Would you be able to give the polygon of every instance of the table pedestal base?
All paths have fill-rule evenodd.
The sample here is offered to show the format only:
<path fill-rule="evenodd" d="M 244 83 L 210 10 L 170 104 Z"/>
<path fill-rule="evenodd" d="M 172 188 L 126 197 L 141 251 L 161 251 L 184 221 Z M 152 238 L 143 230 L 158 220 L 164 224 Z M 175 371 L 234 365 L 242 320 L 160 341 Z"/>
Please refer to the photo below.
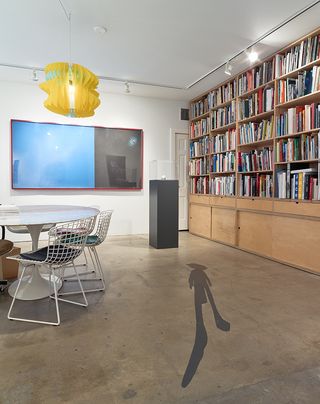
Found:
<path fill-rule="evenodd" d="M 24 276 L 21 282 L 19 290 L 16 298 L 20 300 L 36 300 L 45 298 L 49 296 L 54 291 L 53 286 L 53 278 L 49 288 L 49 274 L 40 274 L 38 268 L 34 268 L 31 274 Z M 9 295 L 13 297 L 15 292 L 18 285 L 18 279 L 8 288 Z M 62 281 L 55 275 L 56 286 L 58 291 L 62 286 Z"/>

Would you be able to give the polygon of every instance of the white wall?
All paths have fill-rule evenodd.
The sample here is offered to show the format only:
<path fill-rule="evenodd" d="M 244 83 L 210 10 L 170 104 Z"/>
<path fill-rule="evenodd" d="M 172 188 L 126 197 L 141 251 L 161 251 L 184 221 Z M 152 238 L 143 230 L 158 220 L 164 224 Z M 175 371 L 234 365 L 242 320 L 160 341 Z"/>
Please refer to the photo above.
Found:
<path fill-rule="evenodd" d="M 187 123 L 179 120 L 180 108 L 188 107 L 185 102 L 179 101 L 139 97 L 133 95 L 100 93 L 101 104 L 94 117 L 82 119 L 67 118 L 50 112 L 42 106 L 46 94 L 35 85 L 11 82 L 0 82 L 0 204 L 68 204 L 89 206 L 96 205 L 103 209 L 115 209 L 110 229 L 110 234 L 137 234 L 148 233 L 148 200 L 149 162 L 153 160 L 170 160 L 170 128 L 187 131 Z M 11 190 L 10 144 L 10 119 L 19 119 L 43 122 L 68 123 L 116 127 L 140 128 L 144 129 L 144 183 L 142 191 L 121 192 L 109 191 L 21 191 Z M 18 239 L 10 233 L 10 239 Z"/>

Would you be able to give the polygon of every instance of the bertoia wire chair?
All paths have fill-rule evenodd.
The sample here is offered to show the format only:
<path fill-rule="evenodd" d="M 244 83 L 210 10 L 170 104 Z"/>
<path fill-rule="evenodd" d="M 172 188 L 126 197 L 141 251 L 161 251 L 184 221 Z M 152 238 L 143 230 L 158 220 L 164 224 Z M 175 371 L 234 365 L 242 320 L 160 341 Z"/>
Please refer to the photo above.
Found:
<path fill-rule="evenodd" d="M 85 257 L 86 263 L 83 265 L 87 270 L 78 274 L 81 276 L 90 274 L 94 274 L 95 276 L 91 278 L 81 278 L 82 281 L 92 282 L 96 281 L 100 282 L 99 287 L 85 289 L 86 294 L 87 293 L 105 290 L 105 282 L 104 275 L 100 259 L 97 252 L 96 247 L 105 241 L 109 228 L 113 210 L 108 210 L 104 211 L 101 211 L 98 216 L 96 230 L 94 234 L 90 234 L 87 238 L 85 244 L 85 250 L 87 250 L 89 254 L 93 267 L 91 270 L 89 266 L 88 258 L 85 252 Z M 62 277 L 66 281 L 77 281 L 74 279 L 74 274 L 66 276 Z M 60 295 L 69 295 L 79 293 L 79 292 L 74 292 L 57 293 Z"/>
<path fill-rule="evenodd" d="M 85 243 L 89 233 L 92 229 L 95 217 L 69 222 L 53 227 L 48 234 L 48 246 L 43 248 L 16 256 L 9 258 L 14 259 L 20 262 L 22 266 L 22 270 L 14 296 L 8 312 L 8 319 L 13 320 L 52 325 L 60 325 L 60 320 L 59 301 L 65 302 L 80 306 L 87 307 L 88 303 L 77 269 L 74 263 L 75 259 L 80 256 L 84 249 Z M 17 294 L 19 290 L 21 282 L 27 268 L 33 267 L 36 265 L 41 265 L 49 271 L 49 297 L 55 300 L 57 321 L 43 321 L 12 316 L 11 314 L 15 303 Z M 63 268 L 71 264 L 75 276 L 80 288 L 79 293 L 81 293 L 83 298 L 83 304 L 70 300 L 63 299 L 58 297 L 57 284 L 59 281 Z M 53 285 L 53 294 L 50 286 Z"/>

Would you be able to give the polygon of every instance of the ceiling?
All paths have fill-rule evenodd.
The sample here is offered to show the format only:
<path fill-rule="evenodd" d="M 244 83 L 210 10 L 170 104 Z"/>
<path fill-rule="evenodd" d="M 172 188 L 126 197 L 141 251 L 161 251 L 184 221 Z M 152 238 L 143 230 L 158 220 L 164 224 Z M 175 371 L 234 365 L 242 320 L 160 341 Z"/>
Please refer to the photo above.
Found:
<path fill-rule="evenodd" d="M 130 84 L 131 94 L 188 100 L 227 78 L 222 68 L 189 89 L 191 84 L 250 45 L 264 34 L 313 2 L 309 0 L 231 0 L 227 1 L 195 0 L 61 0 L 67 12 L 71 11 L 71 61 L 82 64 L 100 76 L 118 79 L 122 81 L 101 80 L 99 91 L 125 92 L 123 81 L 150 83 L 155 85 Z M 59 0 L 2 0 L 0 19 L 0 64 L 43 68 L 46 64 L 56 61 L 69 61 L 68 32 L 68 21 Z M 319 26 L 320 1 L 315 6 L 274 33 L 255 46 L 261 59 L 302 35 Z M 32 71 L 3 66 L 0 70 L 0 80 L 31 81 Z M 247 68 L 247 59 L 242 55 L 233 61 L 233 73 Z M 105 26 L 108 30 L 106 34 L 98 34 L 93 30 L 93 26 Z"/>

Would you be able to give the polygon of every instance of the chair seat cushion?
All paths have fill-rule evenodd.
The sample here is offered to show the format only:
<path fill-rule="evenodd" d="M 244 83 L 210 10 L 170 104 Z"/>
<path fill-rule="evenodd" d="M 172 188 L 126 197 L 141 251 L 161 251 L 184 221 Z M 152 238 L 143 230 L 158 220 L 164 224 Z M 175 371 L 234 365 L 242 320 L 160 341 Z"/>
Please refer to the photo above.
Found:
<path fill-rule="evenodd" d="M 98 243 L 100 241 L 98 236 L 96 235 L 90 235 L 87 237 L 86 244 L 87 245 L 94 245 Z"/>
<path fill-rule="evenodd" d="M 12 250 L 13 246 L 13 243 L 11 241 L 7 240 L 0 240 L 0 256 L 3 255 L 4 255 Z"/>
<path fill-rule="evenodd" d="M 75 258 L 81 254 L 81 250 L 76 250 L 72 248 L 68 248 L 62 245 L 58 245 L 54 246 L 50 246 L 49 248 L 50 260 L 49 258 L 50 263 L 63 263 L 68 262 L 71 258 Z M 20 257 L 26 260 L 42 262 L 46 260 L 48 255 L 48 247 L 45 247 L 38 250 L 31 252 L 24 253 L 20 254 Z M 51 256 L 53 253 L 54 257 L 52 259 Z"/>

